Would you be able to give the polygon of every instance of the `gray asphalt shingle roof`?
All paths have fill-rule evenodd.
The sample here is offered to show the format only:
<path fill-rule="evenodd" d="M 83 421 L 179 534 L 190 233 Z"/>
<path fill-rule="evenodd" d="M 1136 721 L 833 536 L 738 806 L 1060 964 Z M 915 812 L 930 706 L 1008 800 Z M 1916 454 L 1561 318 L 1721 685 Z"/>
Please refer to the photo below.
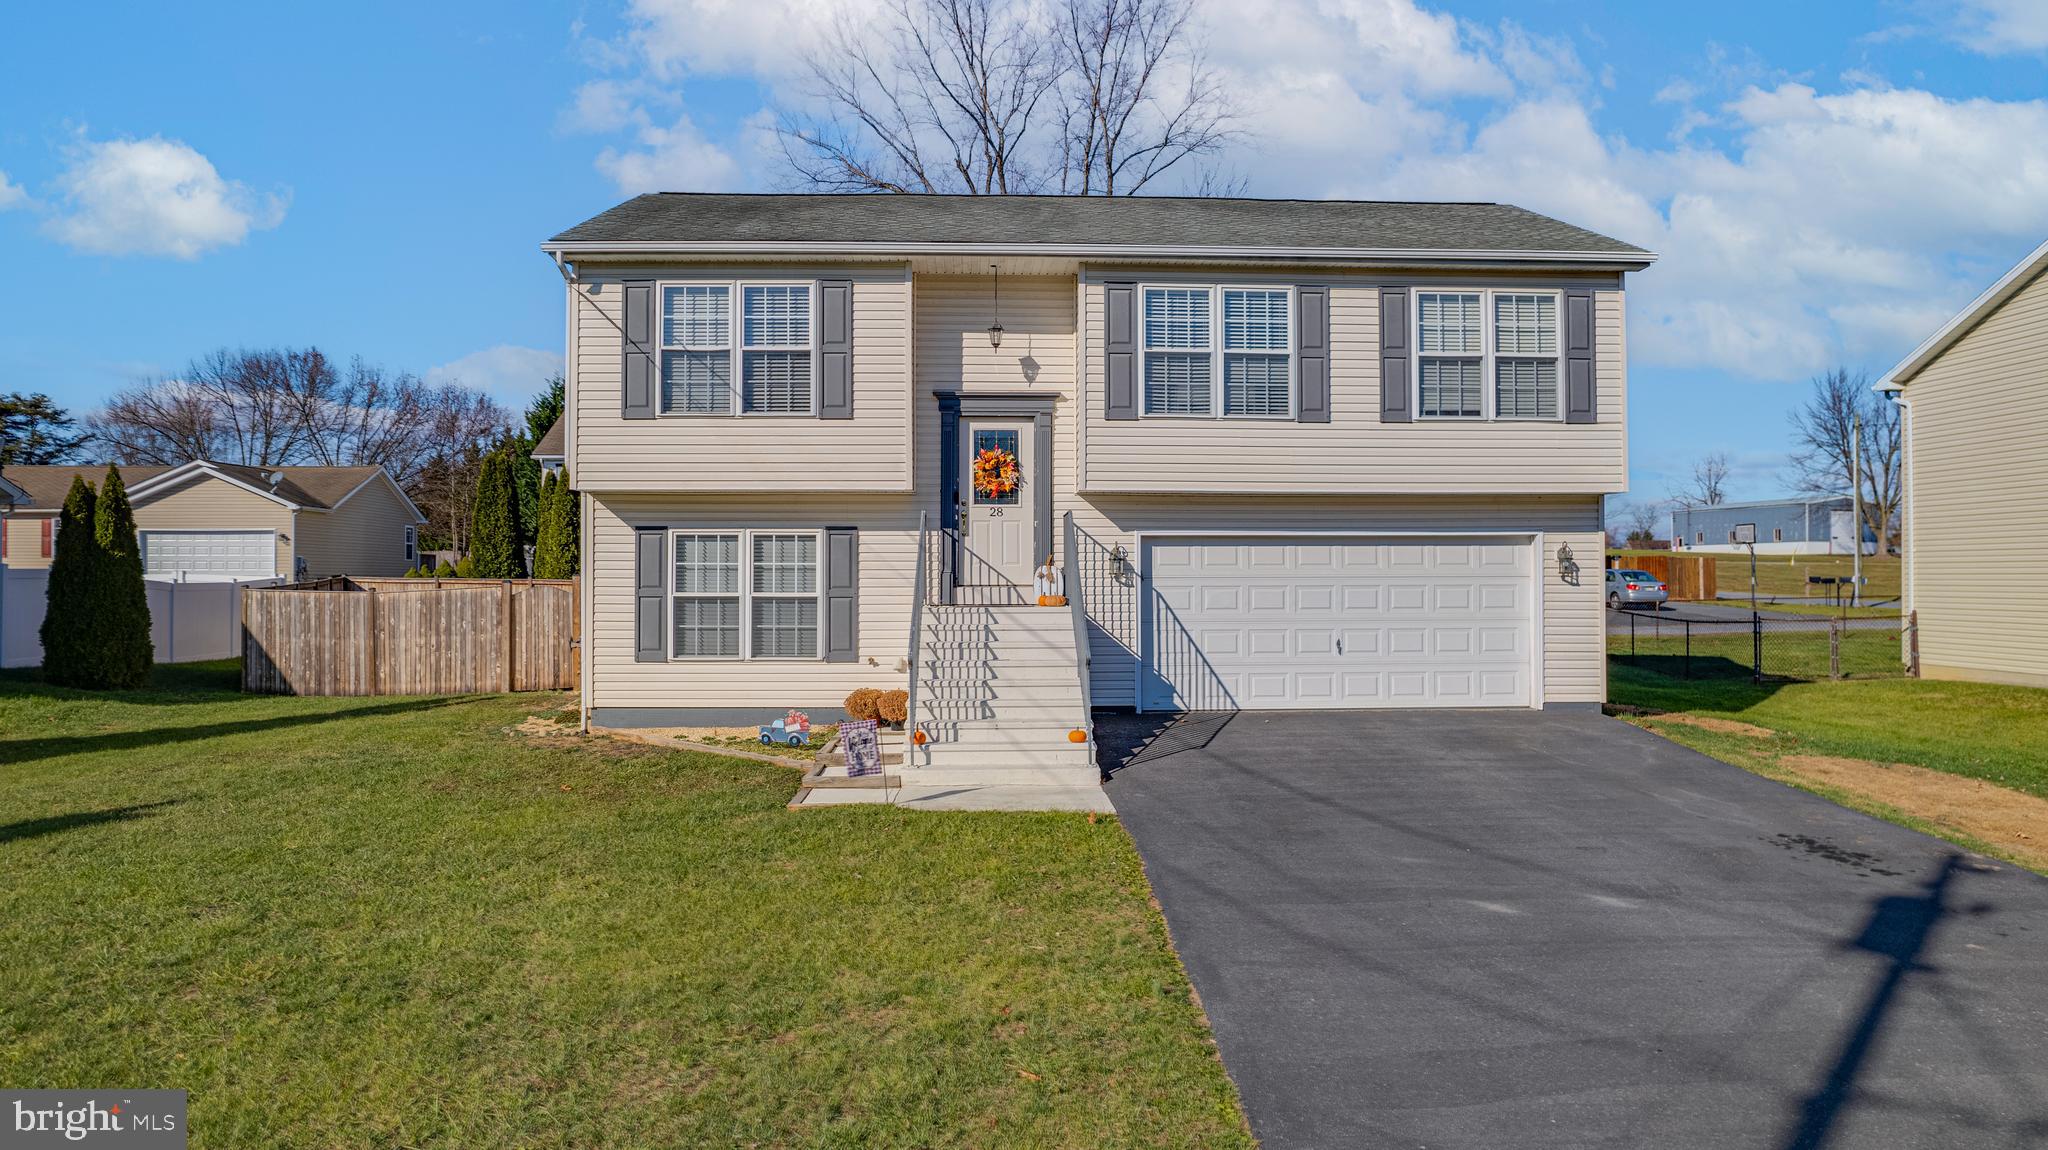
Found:
<path fill-rule="evenodd" d="M 1646 250 L 1509 204 L 1151 197 L 847 195 L 652 193 L 635 197 L 553 237 L 548 244 L 833 243 L 1085 246 L 1202 247 L 1469 252 L 1539 252 L 1653 258 Z"/>

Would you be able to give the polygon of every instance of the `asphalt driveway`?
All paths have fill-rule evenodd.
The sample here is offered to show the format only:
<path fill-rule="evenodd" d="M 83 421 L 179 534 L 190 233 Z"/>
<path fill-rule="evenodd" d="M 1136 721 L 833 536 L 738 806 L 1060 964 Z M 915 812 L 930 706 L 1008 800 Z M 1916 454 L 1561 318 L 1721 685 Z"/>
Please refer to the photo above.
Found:
<path fill-rule="evenodd" d="M 1137 844 L 1257 1135 L 1267 1147 L 2048 1147 L 2048 880 L 1726 766 L 1596 713 L 1348 712 L 1192 717 L 1163 729 L 1143 716 L 1101 717 L 1110 795 Z"/>

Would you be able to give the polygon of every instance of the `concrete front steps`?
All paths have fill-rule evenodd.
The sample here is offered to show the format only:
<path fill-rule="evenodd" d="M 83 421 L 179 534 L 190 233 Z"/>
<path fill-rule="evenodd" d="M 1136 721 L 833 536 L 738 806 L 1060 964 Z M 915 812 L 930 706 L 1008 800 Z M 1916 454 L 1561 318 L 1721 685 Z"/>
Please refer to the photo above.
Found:
<path fill-rule="evenodd" d="M 1071 742 L 1070 732 L 1089 729 L 1079 683 L 1072 619 L 1066 608 L 927 605 L 923 615 L 916 723 L 929 741 L 913 752 L 903 775 L 909 784 L 1091 786 L 1100 781 L 1092 742 Z"/>

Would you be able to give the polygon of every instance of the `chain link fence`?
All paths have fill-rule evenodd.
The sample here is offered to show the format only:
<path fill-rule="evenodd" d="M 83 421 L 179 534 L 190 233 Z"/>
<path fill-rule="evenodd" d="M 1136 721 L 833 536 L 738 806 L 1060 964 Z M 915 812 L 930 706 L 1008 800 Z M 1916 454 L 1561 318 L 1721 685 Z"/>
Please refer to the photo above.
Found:
<path fill-rule="evenodd" d="M 1802 617 L 1697 618 L 1678 613 L 1647 614 L 1609 610 L 1608 652 L 1618 662 L 1682 679 L 1745 678 L 1754 679 L 1829 680 L 1904 677 L 1912 673 L 1906 661 L 1910 619 Z"/>

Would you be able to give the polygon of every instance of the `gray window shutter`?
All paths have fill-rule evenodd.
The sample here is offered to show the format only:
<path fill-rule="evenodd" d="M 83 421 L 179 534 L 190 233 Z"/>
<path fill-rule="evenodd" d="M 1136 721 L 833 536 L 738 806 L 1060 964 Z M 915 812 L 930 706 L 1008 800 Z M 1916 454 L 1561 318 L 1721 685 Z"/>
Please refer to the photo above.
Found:
<path fill-rule="evenodd" d="M 636 662 L 661 662 L 666 660 L 666 581 L 668 529 L 664 527 L 636 528 L 634 556 L 635 605 L 634 624 Z"/>
<path fill-rule="evenodd" d="M 1327 287 L 1301 287 L 1297 291 L 1298 311 L 1296 341 L 1298 377 L 1297 421 L 1305 423 L 1328 423 L 1331 419 L 1329 336 L 1329 293 Z"/>
<path fill-rule="evenodd" d="M 1106 298 L 1105 367 L 1106 402 L 1105 417 L 1111 420 L 1135 420 L 1139 413 L 1137 346 L 1136 285 L 1132 283 L 1111 283 L 1105 285 Z"/>
<path fill-rule="evenodd" d="M 824 532 L 825 552 L 824 576 L 825 594 L 824 658 L 828 662 L 856 662 L 858 657 L 858 531 L 851 527 L 827 527 Z"/>
<path fill-rule="evenodd" d="M 853 341 L 853 286 L 850 280 L 828 280 L 820 282 L 820 357 L 818 414 L 821 419 L 853 419 L 852 345 Z"/>
<path fill-rule="evenodd" d="M 1410 422 L 1413 418 L 1411 403 L 1411 327 L 1409 313 L 1409 294 L 1405 288 L 1382 288 L 1380 296 L 1381 301 L 1379 323 L 1381 351 L 1381 422 Z"/>
<path fill-rule="evenodd" d="M 654 419 L 657 413 L 657 374 L 655 360 L 655 291 L 652 281 L 635 281 L 624 283 L 624 333 L 622 387 L 622 414 L 625 419 Z"/>
<path fill-rule="evenodd" d="M 1591 288 L 1571 288 L 1564 293 L 1565 405 L 1565 422 L 1570 423 L 1597 423 L 1597 396 L 1595 372 L 1594 296 Z"/>

